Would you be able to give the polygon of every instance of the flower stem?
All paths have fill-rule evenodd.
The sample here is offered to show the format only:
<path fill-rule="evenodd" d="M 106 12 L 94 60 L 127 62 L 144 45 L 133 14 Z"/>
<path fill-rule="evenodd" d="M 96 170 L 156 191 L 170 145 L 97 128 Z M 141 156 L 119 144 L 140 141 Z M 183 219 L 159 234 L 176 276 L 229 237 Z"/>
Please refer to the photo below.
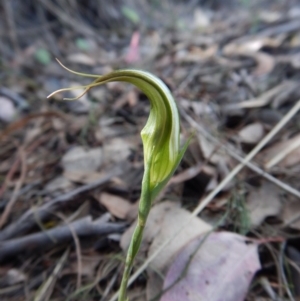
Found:
<path fill-rule="evenodd" d="M 142 190 L 139 205 L 138 221 L 131 240 L 127 254 L 122 280 L 119 292 L 119 296 L 118 301 L 129 301 L 126 297 L 127 286 L 134 260 L 139 250 L 141 243 L 144 229 L 146 222 L 151 206 L 152 201 L 150 185 L 149 186 L 150 180 L 150 168 L 146 167 L 150 165 L 146 165 L 142 185 Z"/>
<path fill-rule="evenodd" d="M 120 288 L 119 297 L 118 301 L 126 301 L 126 294 L 128 282 L 134 259 L 140 246 L 142 238 L 144 228 L 145 227 L 140 225 L 140 220 L 139 220 L 134 232 L 128 251 L 125 264 L 125 267 L 124 271 Z"/>

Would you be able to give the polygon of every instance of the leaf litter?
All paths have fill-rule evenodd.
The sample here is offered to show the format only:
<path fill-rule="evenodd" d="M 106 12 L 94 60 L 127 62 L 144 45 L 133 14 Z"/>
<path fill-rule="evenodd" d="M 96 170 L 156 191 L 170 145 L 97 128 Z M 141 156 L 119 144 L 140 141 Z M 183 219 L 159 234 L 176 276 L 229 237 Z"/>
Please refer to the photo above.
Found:
<path fill-rule="evenodd" d="M 212 301 L 216 300 L 233 301 L 240 301 L 244 300 L 253 276 L 261 268 L 258 256 L 257 248 L 257 244 L 246 244 L 246 238 L 230 232 L 218 232 L 200 236 L 189 243 L 181 250 L 171 266 L 166 276 L 163 288 L 165 292 L 160 301 L 183 300 L 207 300 Z"/>
<path fill-rule="evenodd" d="M 0 96 L 0 206 L 2 225 L 1 233 L 0 298 L 4 300 L 24 299 L 24 290 L 28 297 L 79 300 L 110 300 L 119 286 L 125 249 L 136 217 L 143 169 L 142 147 L 139 133 L 149 113 L 149 105 L 144 95 L 126 84 L 114 83 L 94 90 L 75 103 L 41 101 L 52 91 L 66 85 L 85 84 L 76 77 L 65 73 L 52 58 L 57 57 L 78 71 L 103 74 L 113 69 L 131 67 L 150 70 L 164 80 L 175 95 L 182 117 L 188 115 L 190 119 L 182 118 L 182 140 L 186 139 L 191 131 L 196 133 L 187 153 L 176 174 L 154 205 L 143 242 L 143 246 L 134 270 L 155 253 L 162 243 L 181 229 L 190 218 L 188 227 L 154 259 L 145 274 L 140 276 L 129 290 L 131 300 L 152 300 L 179 275 L 180 281 L 160 296 L 161 300 L 192 300 L 182 294 L 186 288 L 198 300 L 217 300 L 218 294 L 231 300 L 222 290 L 226 283 L 220 275 L 231 275 L 235 300 L 284 299 L 291 296 L 298 297 L 299 292 L 283 283 L 297 284 L 297 268 L 290 274 L 284 269 L 276 269 L 286 258 L 293 268 L 298 264 L 299 238 L 299 113 L 276 135 L 252 161 L 251 169 L 245 168 L 222 190 L 197 218 L 191 218 L 191 212 L 230 172 L 237 164 L 237 158 L 243 159 L 273 128 L 299 99 L 299 7 L 292 1 L 227 1 L 212 1 L 176 3 L 123 3 L 116 1 L 104 5 L 73 1 L 72 5 L 44 0 L 36 4 L 37 11 L 16 0 L 17 10 L 8 0 L 1 6 L 0 31 L 3 42 L 0 46 L 2 61 Z M 197 296 L 207 273 L 205 266 L 211 269 L 210 282 Z M 202 244 L 187 265 L 187 258 L 202 239 Z M 26 252 L 26 244 L 34 240 L 39 247 Z M 255 243 L 248 243 L 249 237 L 262 241 L 258 249 Z M 17 244 L 10 256 L 1 253 Z M 57 239 L 58 244 L 48 238 L 49 234 Z M 211 233 L 204 240 L 202 232 Z M 59 275 L 52 278 L 56 267 Z M 204 129 L 211 136 L 206 136 L 200 129 Z M 282 241 L 287 246 L 282 252 Z M 187 268 L 183 278 L 181 270 Z"/>

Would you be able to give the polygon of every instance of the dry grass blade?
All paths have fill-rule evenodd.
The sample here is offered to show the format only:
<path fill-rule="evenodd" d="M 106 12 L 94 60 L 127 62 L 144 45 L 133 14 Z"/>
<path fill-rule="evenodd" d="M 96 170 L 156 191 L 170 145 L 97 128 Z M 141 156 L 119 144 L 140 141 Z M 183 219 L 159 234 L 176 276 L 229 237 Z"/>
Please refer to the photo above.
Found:
<path fill-rule="evenodd" d="M 298 136 L 298 138 L 289 145 L 270 160 L 265 164 L 266 169 L 269 169 L 277 164 L 281 161 L 289 154 L 299 147 L 300 145 L 300 136 Z"/>
<path fill-rule="evenodd" d="M 68 257 L 69 251 L 69 249 L 66 249 L 66 250 L 60 259 L 52 273 L 47 280 L 42 286 L 34 299 L 34 301 L 45 301 L 49 300 L 50 297 L 56 280 L 57 280 L 59 274 L 62 269 L 64 264 L 66 261 Z"/>
<path fill-rule="evenodd" d="M 95 32 L 86 25 L 81 23 L 78 27 L 78 23 L 69 15 L 65 13 L 58 7 L 53 3 L 49 1 L 41 0 L 39 0 L 47 9 L 57 16 L 60 21 L 70 26 L 78 32 L 85 35 L 93 36 L 98 38 Z"/>
<path fill-rule="evenodd" d="M 185 119 L 189 122 L 191 126 L 197 129 L 201 134 L 205 136 L 217 145 L 218 145 L 226 151 L 231 157 L 235 159 L 239 162 L 241 163 L 244 161 L 243 157 L 239 155 L 236 151 L 227 146 L 223 144 L 221 146 L 220 142 L 207 131 L 202 127 L 194 120 L 183 110 L 181 110 L 181 113 Z M 284 190 L 291 194 L 300 199 L 300 192 L 296 189 L 274 177 L 268 173 L 257 166 L 250 162 L 248 162 L 244 164 L 253 171 Z"/>
<path fill-rule="evenodd" d="M 300 101 L 299 99 L 291 109 L 281 120 L 264 138 L 246 157 L 245 159 L 228 174 L 210 194 L 208 194 L 196 208 L 193 212 L 190 221 L 185 225 L 178 232 L 163 243 L 144 263 L 129 279 L 128 285 L 131 285 L 136 278 L 146 269 L 151 261 L 160 254 L 160 253 L 172 240 L 176 238 L 179 233 L 187 226 L 192 219 L 194 217 L 198 215 L 213 199 L 243 168 L 262 148 L 283 128 L 300 109 Z M 118 296 L 118 291 L 117 293 L 108 301 L 113 301 L 117 300 Z"/>
<path fill-rule="evenodd" d="M 258 97 L 241 102 L 237 104 L 231 105 L 233 104 L 225 105 L 223 110 L 228 111 L 229 111 L 235 108 L 256 108 L 265 106 L 269 104 L 273 97 L 274 97 L 292 85 L 293 83 L 289 82 L 285 82 L 280 84 L 265 92 Z"/>

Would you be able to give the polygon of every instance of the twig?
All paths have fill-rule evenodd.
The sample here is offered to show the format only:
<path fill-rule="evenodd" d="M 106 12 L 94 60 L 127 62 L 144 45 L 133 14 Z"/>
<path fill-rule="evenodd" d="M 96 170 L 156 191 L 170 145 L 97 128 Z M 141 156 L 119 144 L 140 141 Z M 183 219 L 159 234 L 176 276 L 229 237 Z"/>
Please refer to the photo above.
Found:
<path fill-rule="evenodd" d="M 189 122 L 191 126 L 195 128 L 202 134 L 212 141 L 213 143 L 218 144 L 232 157 L 241 163 L 242 162 L 244 161 L 243 157 L 237 154 L 237 150 L 233 150 L 229 147 L 223 144 L 220 145 L 220 142 L 207 131 L 203 128 L 194 120 L 187 114 L 182 110 L 181 109 L 181 113 L 184 118 Z M 246 162 L 245 165 L 250 169 L 279 187 L 300 199 L 300 192 L 296 189 L 274 177 L 268 173 L 257 166 L 250 162 Z"/>
<path fill-rule="evenodd" d="M 0 243 L 0 259 L 2 262 L 5 258 L 10 257 L 25 251 L 28 252 L 33 250 L 45 248 L 49 248 L 69 241 L 72 239 L 72 232 L 70 229 L 71 226 L 77 236 L 85 236 L 107 234 L 118 232 L 124 229 L 126 223 L 111 223 L 103 222 L 102 218 L 92 221 L 92 217 L 89 216 L 73 222 L 68 225 L 61 226 L 45 231 L 5 241 Z"/>
<path fill-rule="evenodd" d="M 120 175 L 125 172 L 127 167 L 122 166 L 122 164 L 118 166 L 104 177 L 93 182 L 82 186 L 71 191 L 63 195 L 56 197 L 40 207 L 36 208 L 31 208 L 26 211 L 18 220 L 1 231 L 0 232 L 0 242 L 25 233 L 35 225 L 36 225 L 36 216 L 41 221 L 48 217 L 51 212 L 61 204 L 66 202 L 79 195 L 80 194 L 96 188 L 109 182 L 112 178 Z"/>
<path fill-rule="evenodd" d="M 26 173 L 26 157 L 25 152 L 22 147 L 20 147 L 19 152 L 20 159 L 21 163 L 21 174 L 19 180 L 18 180 L 11 197 L 4 210 L 0 218 L 0 228 L 2 228 L 4 224 L 5 224 L 10 213 L 14 205 L 18 198 L 18 194 L 22 186 L 25 179 Z"/>
<path fill-rule="evenodd" d="M 299 99 L 295 105 L 292 108 L 281 120 L 261 141 L 246 157 L 243 162 L 236 166 L 218 185 L 212 192 L 208 194 L 196 208 L 192 213 L 190 219 L 178 232 L 168 239 L 164 241 L 152 255 L 148 257 L 144 263 L 130 278 L 128 282 L 128 286 L 132 284 L 135 279 L 146 269 L 151 261 L 158 256 L 163 249 L 181 233 L 194 217 L 198 215 L 214 198 L 243 168 L 269 141 L 273 138 L 300 109 L 300 100 Z M 119 292 L 118 292 L 109 300 L 112 301 L 117 300 Z"/>
<path fill-rule="evenodd" d="M 262 107 L 268 105 L 272 99 L 274 97 L 284 90 L 291 86 L 296 84 L 293 82 L 288 81 L 280 84 L 276 86 L 265 92 L 259 96 L 248 100 L 233 104 L 224 105 L 222 108 L 223 111 L 226 112 L 239 108 L 253 108 Z"/>
<path fill-rule="evenodd" d="M 4 182 L 0 188 L 0 199 L 6 190 L 8 184 L 11 179 L 15 173 L 19 166 L 20 162 L 20 158 L 18 157 L 11 166 L 8 172 L 4 181 Z"/>
<path fill-rule="evenodd" d="M 286 292 L 288 296 L 291 301 L 295 301 L 295 298 L 294 298 L 292 293 L 289 287 L 289 284 L 285 274 L 284 267 L 284 252 L 286 244 L 286 242 L 283 242 L 280 247 L 279 262 L 280 269 L 281 275 L 284 285 Z"/>

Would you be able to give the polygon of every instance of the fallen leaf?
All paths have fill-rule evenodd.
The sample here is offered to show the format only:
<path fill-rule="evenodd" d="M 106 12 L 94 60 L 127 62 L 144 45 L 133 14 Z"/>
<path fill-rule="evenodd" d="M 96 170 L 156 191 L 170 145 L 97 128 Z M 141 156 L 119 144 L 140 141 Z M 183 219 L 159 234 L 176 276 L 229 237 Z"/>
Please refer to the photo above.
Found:
<path fill-rule="evenodd" d="M 284 206 L 282 211 L 282 215 L 281 217 L 284 222 L 284 225 L 288 226 L 292 228 L 300 230 L 300 204 L 298 199 L 294 200 L 289 200 L 284 203 Z"/>
<path fill-rule="evenodd" d="M 1 107 L 0 114 L 0 120 L 1 120 L 8 123 L 14 120 L 17 114 L 17 112 L 11 100 L 10 100 L 6 97 L 0 96 L 0 109 Z"/>
<path fill-rule="evenodd" d="M 246 126 L 242 129 L 239 131 L 238 135 L 241 140 L 241 142 L 249 144 L 255 144 L 261 140 L 264 134 L 264 128 L 262 124 L 260 123 L 254 123 Z"/>
<path fill-rule="evenodd" d="M 84 172 L 96 171 L 102 164 L 103 159 L 102 152 L 102 148 L 99 147 L 87 150 L 82 147 L 78 146 L 71 149 L 63 156 L 62 160 L 62 164 L 65 172 L 74 172 L 72 171 L 79 172 Z"/>
<path fill-rule="evenodd" d="M 63 173 L 63 176 L 67 179 L 73 182 L 87 184 L 96 181 L 102 177 L 106 176 L 104 175 L 106 174 L 101 172 L 83 171 L 67 171 Z"/>
<path fill-rule="evenodd" d="M 242 55 L 246 53 L 252 53 L 257 52 L 263 48 L 264 47 L 279 47 L 282 42 L 284 38 L 279 36 L 275 38 L 266 37 L 262 36 L 256 36 L 251 38 L 247 37 L 243 37 L 227 44 L 224 48 L 223 50 L 224 54 L 229 55 Z"/>
<path fill-rule="evenodd" d="M 131 149 L 134 149 L 134 144 L 128 139 L 115 138 L 106 142 L 103 147 L 103 155 L 105 159 L 105 162 L 114 163 L 116 163 L 124 160 L 127 159 L 131 152 Z"/>
<path fill-rule="evenodd" d="M 259 12 L 259 19 L 264 22 L 268 23 L 272 23 L 280 21 L 283 17 L 283 14 L 281 12 L 266 10 Z"/>
<path fill-rule="evenodd" d="M 207 139 L 203 136 L 205 135 L 198 135 L 198 139 L 203 156 L 206 159 L 210 162 L 216 164 L 222 161 L 224 161 L 224 156 L 221 155 L 216 151 L 220 149 L 216 146 Z"/>
<path fill-rule="evenodd" d="M 48 193 L 58 193 L 56 192 L 61 191 L 65 192 L 70 190 L 73 186 L 73 184 L 66 178 L 62 176 L 58 176 L 46 184 L 45 189 Z"/>
<path fill-rule="evenodd" d="M 259 96 L 254 98 L 243 101 L 237 104 L 229 104 L 224 106 L 223 109 L 224 110 L 228 111 L 239 108 L 255 108 L 262 107 L 267 105 L 281 92 L 289 88 L 289 87 L 294 84 L 290 81 L 286 81 L 278 85 L 263 93 Z"/>
<path fill-rule="evenodd" d="M 262 52 L 258 52 L 254 54 L 246 54 L 246 56 L 252 56 L 255 60 L 257 64 L 257 65 L 253 71 L 253 74 L 257 76 L 262 76 L 270 73 L 274 68 L 276 63 L 274 57 L 266 53 Z"/>
<path fill-rule="evenodd" d="M 263 222 L 266 217 L 271 216 L 276 216 L 281 211 L 282 205 L 280 198 L 280 194 L 279 196 L 280 191 L 278 187 L 268 182 L 264 182 L 259 188 L 252 188 L 247 198 L 246 205 L 250 219 L 251 225 L 254 227 L 259 226 Z"/>
<path fill-rule="evenodd" d="M 208 11 L 203 10 L 199 8 L 196 8 L 194 11 L 193 25 L 194 29 L 200 29 L 208 27 L 211 23 L 211 21 L 212 13 L 211 13 Z"/>
<path fill-rule="evenodd" d="M 265 168 L 268 169 L 272 168 L 273 166 L 286 167 L 294 166 L 300 162 L 300 135 L 296 135 L 296 136 L 292 138 L 278 143 L 270 147 L 261 153 L 262 158 L 265 163 Z"/>
<path fill-rule="evenodd" d="M 1 280 L 2 280 L 6 285 L 11 286 L 18 283 L 23 282 L 27 280 L 27 276 L 21 271 L 17 269 L 13 268 L 11 268 Z"/>
<path fill-rule="evenodd" d="M 121 219 L 125 219 L 129 216 L 130 212 L 134 210 L 137 214 L 137 207 L 133 204 L 132 204 L 127 200 L 118 196 L 102 192 L 99 197 L 99 202 L 107 208 L 108 210 L 112 215 Z"/>
<path fill-rule="evenodd" d="M 154 206 L 151 210 L 146 225 L 142 242 L 140 255 L 144 253 L 151 256 L 160 245 L 167 239 L 179 231 L 191 218 L 191 212 L 179 207 L 179 204 L 167 201 Z M 148 275 L 149 280 L 147 284 L 147 301 L 153 298 L 156 294 L 160 292 L 163 283 L 161 278 L 157 276 L 157 273 L 165 274 L 167 270 L 177 252 L 191 240 L 201 234 L 211 230 L 213 228 L 196 216 L 191 221 L 177 237 L 151 262 L 148 272 L 149 276 Z M 125 251 L 128 248 L 135 225 L 134 223 L 123 235 L 121 241 L 121 246 Z"/>
<path fill-rule="evenodd" d="M 204 48 L 195 46 L 188 50 L 183 49 L 176 52 L 175 59 L 179 62 L 195 62 L 204 61 L 210 58 L 214 57 L 218 50 L 218 46 L 216 45 L 211 45 L 210 47 Z"/>
<path fill-rule="evenodd" d="M 89 279 L 93 279 L 96 275 L 96 269 L 102 258 L 101 256 L 82 256 L 81 261 L 81 271 L 78 270 L 79 266 L 78 265 L 78 261 L 76 260 L 71 261 L 71 263 L 62 271 L 62 275 L 79 274 L 77 273 L 81 272 L 81 276 L 85 276 L 89 278 Z"/>
<path fill-rule="evenodd" d="M 202 235 L 196 238 L 183 248 L 173 262 L 166 276 L 163 288 L 167 290 L 159 301 L 198 301 L 202 300 L 209 301 L 243 301 L 247 292 L 253 276 L 257 270 L 261 268 L 257 252 L 257 244 L 247 244 L 245 237 L 233 233 L 225 232 L 212 233 L 207 236 Z"/>

